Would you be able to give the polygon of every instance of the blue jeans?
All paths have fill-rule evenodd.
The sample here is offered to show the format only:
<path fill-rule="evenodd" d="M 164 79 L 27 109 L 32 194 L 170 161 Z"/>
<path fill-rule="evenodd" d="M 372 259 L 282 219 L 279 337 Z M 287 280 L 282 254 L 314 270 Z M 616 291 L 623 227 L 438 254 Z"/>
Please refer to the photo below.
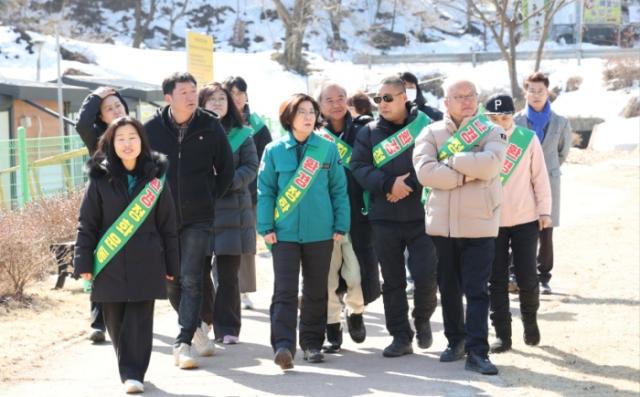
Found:
<path fill-rule="evenodd" d="M 210 249 L 210 244 L 213 227 L 213 222 L 199 222 L 182 227 L 178 232 L 180 249 L 180 275 L 176 280 L 168 282 L 168 292 L 170 303 L 178 313 L 178 320 L 180 332 L 175 341 L 176 346 L 182 343 L 190 344 L 196 329 L 200 324 L 200 311 L 202 303 L 203 273 Z"/>

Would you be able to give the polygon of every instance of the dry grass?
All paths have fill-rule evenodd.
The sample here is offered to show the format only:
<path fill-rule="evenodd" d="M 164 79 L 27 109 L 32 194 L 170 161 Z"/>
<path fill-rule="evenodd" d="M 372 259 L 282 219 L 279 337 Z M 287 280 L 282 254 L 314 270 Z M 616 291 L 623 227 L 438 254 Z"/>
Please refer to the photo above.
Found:
<path fill-rule="evenodd" d="M 50 243 L 74 240 L 77 222 L 77 217 L 82 192 L 75 192 L 67 196 L 44 199 L 28 204 L 24 209 L 12 211 L 4 211 L 0 212 L 0 273 L 0 302 L 6 301 L 9 296 L 17 300 L 25 300 L 25 288 L 30 284 L 45 277 L 50 269 L 54 268 L 54 259 L 49 250 Z"/>
<path fill-rule="evenodd" d="M 611 59 L 606 63 L 603 73 L 603 78 L 609 90 L 615 90 L 634 87 L 636 85 L 640 82 L 640 60 L 636 57 L 631 57 L 627 58 Z"/>

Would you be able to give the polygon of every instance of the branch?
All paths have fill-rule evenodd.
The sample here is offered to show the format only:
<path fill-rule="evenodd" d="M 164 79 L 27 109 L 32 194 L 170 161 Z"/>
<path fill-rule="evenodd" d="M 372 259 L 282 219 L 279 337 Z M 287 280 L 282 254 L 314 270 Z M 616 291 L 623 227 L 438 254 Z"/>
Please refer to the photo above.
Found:
<path fill-rule="evenodd" d="M 273 0 L 274 3 L 276 7 L 277 13 L 278 15 L 285 25 L 285 26 L 290 24 L 291 22 L 291 16 L 289 12 L 285 6 L 284 6 L 280 0 Z"/>

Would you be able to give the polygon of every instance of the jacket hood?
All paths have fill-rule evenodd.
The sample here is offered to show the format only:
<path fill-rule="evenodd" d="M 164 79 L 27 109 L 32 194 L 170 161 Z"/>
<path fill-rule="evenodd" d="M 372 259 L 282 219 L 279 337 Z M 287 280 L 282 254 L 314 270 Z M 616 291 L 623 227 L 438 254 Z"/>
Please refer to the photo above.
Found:
<path fill-rule="evenodd" d="M 136 166 L 135 174 L 143 176 L 146 179 L 151 179 L 155 177 L 161 177 L 166 174 L 169 167 L 169 162 L 166 155 L 153 151 L 152 151 L 150 160 Z M 101 156 L 93 156 L 86 164 L 86 169 L 90 178 L 97 179 L 107 176 L 112 176 L 112 168 L 106 159 Z"/>

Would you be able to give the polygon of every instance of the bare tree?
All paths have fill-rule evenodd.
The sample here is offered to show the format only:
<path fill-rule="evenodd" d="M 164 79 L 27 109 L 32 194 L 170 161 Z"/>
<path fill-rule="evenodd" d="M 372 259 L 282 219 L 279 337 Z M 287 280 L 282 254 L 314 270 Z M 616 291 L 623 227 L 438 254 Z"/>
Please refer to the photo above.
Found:
<path fill-rule="evenodd" d="M 557 12 L 568 4 L 573 2 L 573 0 L 548 0 L 544 2 L 544 17 L 541 35 L 539 39 L 538 46 L 536 52 L 536 59 L 535 64 L 534 71 L 538 71 L 540 68 L 544 47 L 544 46 L 549 29 L 552 26 L 553 18 Z"/>
<path fill-rule="evenodd" d="M 185 16 L 188 10 L 189 0 L 180 1 L 170 0 L 165 0 L 165 5 L 161 9 L 162 14 L 166 16 L 169 22 L 169 26 L 166 39 L 166 49 L 170 51 L 173 49 L 173 34 L 175 25 L 178 20 Z"/>
<path fill-rule="evenodd" d="M 341 37 L 341 33 L 340 28 L 343 16 L 342 0 L 323 0 L 323 4 L 329 15 L 330 22 L 332 35 L 330 42 L 331 48 L 338 51 L 344 51 L 348 49 L 348 46 L 345 40 Z"/>
<path fill-rule="evenodd" d="M 142 43 L 151 23 L 154 19 L 156 10 L 156 0 L 148 0 L 148 11 L 143 10 L 143 0 L 135 0 L 135 7 L 134 16 L 135 26 L 132 47 L 139 48 Z"/>
<path fill-rule="evenodd" d="M 528 20 L 545 14 L 545 28 L 539 44 L 539 57 L 541 55 L 547 30 L 556 12 L 571 0 L 548 0 L 544 6 L 524 16 L 522 12 L 522 1 L 496 0 L 475 1 L 466 0 L 473 16 L 477 17 L 492 34 L 497 45 L 502 53 L 503 59 L 507 62 L 512 94 L 518 104 L 523 104 L 524 96 L 517 79 L 516 61 L 517 57 L 516 47 L 519 39 L 519 30 Z M 537 68 L 540 62 L 537 60 Z"/>
<path fill-rule="evenodd" d="M 285 25 L 285 48 L 282 62 L 286 68 L 296 71 L 303 74 L 306 73 L 306 65 L 302 55 L 302 46 L 307 24 L 312 14 L 312 6 L 313 0 L 295 0 L 293 11 L 289 11 L 280 0 L 273 0 L 279 17 Z"/>

